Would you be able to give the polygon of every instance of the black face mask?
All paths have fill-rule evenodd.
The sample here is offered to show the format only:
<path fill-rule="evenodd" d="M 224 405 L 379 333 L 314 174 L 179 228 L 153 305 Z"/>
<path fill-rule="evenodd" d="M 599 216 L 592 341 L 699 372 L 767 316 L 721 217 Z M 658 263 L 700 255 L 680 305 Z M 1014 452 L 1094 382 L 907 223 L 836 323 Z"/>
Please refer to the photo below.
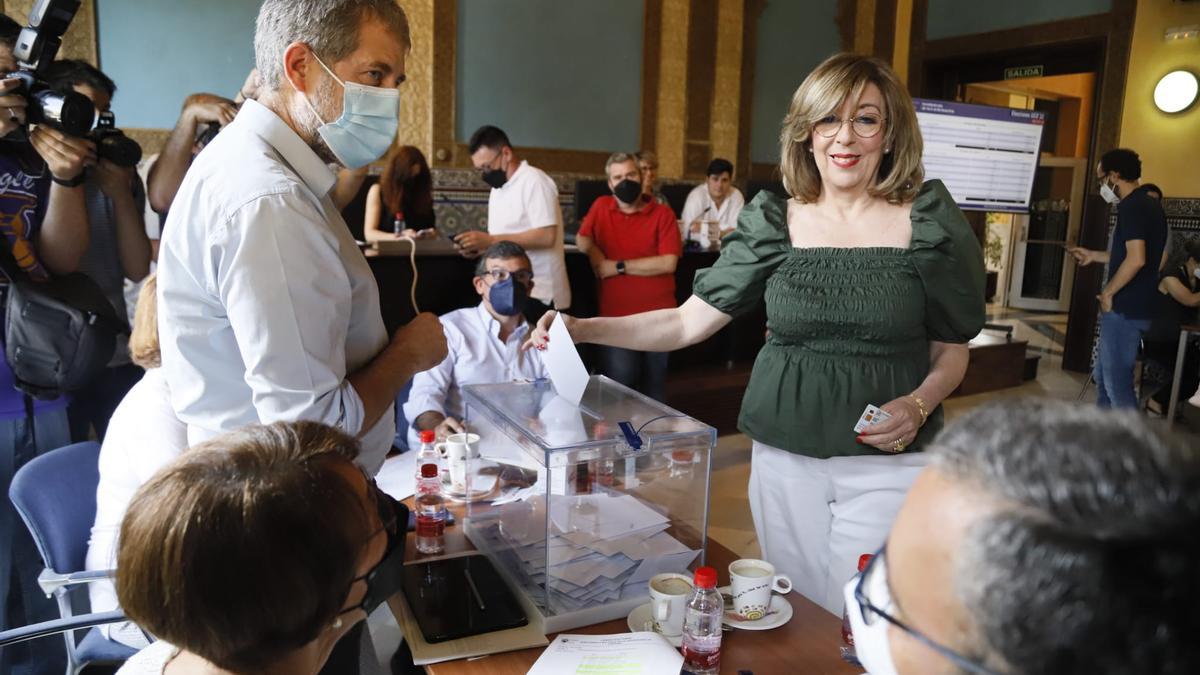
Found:
<path fill-rule="evenodd" d="M 613 188 L 613 193 L 619 201 L 627 205 L 632 205 L 636 204 L 642 192 L 642 186 L 640 182 L 629 179 L 624 179 Z"/>
<path fill-rule="evenodd" d="M 481 179 L 492 188 L 498 189 L 504 186 L 508 180 L 506 171 L 502 169 L 484 170 L 481 174 Z"/>
<path fill-rule="evenodd" d="M 481 179 L 492 188 L 498 189 L 504 186 L 508 180 L 506 168 L 498 168 L 492 169 L 483 169 L 481 173 Z M 502 155 L 496 156 L 501 157 Z"/>
<path fill-rule="evenodd" d="M 344 614 L 361 608 L 368 616 L 389 598 L 402 590 L 405 548 L 404 543 L 404 531 L 397 528 L 407 528 L 408 509 L 392 501 L 390 497 L 380 492 L 376 495 L 379 505 L 380 515 L 385 525 L 387 541 L 385 554 L 378 564 L 366 574 L 353 580 L 352 584 L 365 579 L 367 590 L 361 602 L 356 606 L 343 609 L 339 614 Z"/>

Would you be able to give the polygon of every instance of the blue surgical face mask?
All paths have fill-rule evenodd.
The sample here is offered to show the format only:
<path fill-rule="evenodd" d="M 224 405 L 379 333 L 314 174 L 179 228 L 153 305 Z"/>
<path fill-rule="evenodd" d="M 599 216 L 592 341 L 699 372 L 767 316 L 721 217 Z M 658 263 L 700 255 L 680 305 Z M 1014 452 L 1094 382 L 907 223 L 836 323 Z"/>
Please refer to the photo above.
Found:
<path fill-rule="evenodd" d="M 511 276 L 505 280 L 494 283 L 489 290 L 488 299 L 494 311 L 503 316 L 515 316 L 522 313 L 528 299 L 528 290 L 525 284 L 517 281 Z"/>
<path fill-rule="evenodd" d="M 399 90 L 363 85 L 358 83 L 342 81 L 314 54 L 317 61 L 344 89 L 342 115 L 334 122 L 325 122 L 306 94 L 304 100 L 322 124 L 318 132 L 340 163 L 350 169 L 361 168 L 382 157 L 392 145 L 398 130 Z"/>

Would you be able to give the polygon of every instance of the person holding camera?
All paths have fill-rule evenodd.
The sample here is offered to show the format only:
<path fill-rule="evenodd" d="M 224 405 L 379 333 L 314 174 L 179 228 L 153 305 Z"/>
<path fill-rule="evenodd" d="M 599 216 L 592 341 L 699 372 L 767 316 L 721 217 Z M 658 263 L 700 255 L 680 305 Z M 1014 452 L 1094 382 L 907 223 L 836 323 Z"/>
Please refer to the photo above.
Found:
<path fill-rule="evenodd" d="M 124 280 L 140 281 L 148 275 L 151 255 L 150 243 L 145 230 L 143 214 L 145 194 L 135 166 L 124 166 L 103 157 L 87 171 L 84 186 L 87 216 L 90 227 L 90 243 L 79 268 L 96 282 L 121 318 L 127 315 L 124 291 Z M 126 343 L 119 339 L 117 348 L 104 373 L 83 389 L 75 393 L 68 410 L 72 442 L 87 441 L 92 427 L 100 441 L 104 438 L 109 419 L 124 396 L 142 376 L 143 370 L 132 362 Z M 116 87 L 115 83 L 103 73 L 86 62 L 75 60 L 60 60 L 53 63 L 45 74 L 50 87 L 61 92 L 74 91 L 87 97 L 101 113 L 108 112 Z"/>
<path fill-rule="evenodd" d="M 82 178 L 85 167 L 96 164 L 96 146 L 89 140 L 71 137 L 44 124 L 26 133 L 27 100 L 19 94 L 22 82 L 15 78 L 0 79 L 0 226 L 4 247 L 0 256 L 11 257 L 13 268 L 33 280 L 47 280 L 52 275 L 76 271 L 90 242 Z M 17 391 L 12 370 L 4 359 L 0 359 L 0 490 L 6 496 L 15 471 L 37 455 L 70 443 L 66 397 L 37 401 Z M 38 587 L 36 579 L 42 564 L 33 542 L 9 499 L 0 499 L 0 598 L 4 611 L 0 612 L 0 630 L 58 617 L 56 609 Z M 0 673 L 63 672 L 66 663 L 61 645 L 51 641 L 32 641 L 0 650 Z M 0 14 L 0 72 L 11 73 L 18 68 L 12 51 L 22 28 L 9 17 Z M 7 291 L 7 279 L 0 278 L 0 287 Z"/>

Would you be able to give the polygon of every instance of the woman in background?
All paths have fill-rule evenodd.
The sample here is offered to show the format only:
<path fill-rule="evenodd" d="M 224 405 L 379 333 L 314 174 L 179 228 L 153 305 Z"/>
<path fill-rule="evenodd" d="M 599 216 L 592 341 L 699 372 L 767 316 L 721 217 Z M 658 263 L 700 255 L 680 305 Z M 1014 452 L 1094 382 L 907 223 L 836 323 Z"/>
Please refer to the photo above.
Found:
<path fill-rule="evenodd" d="M 386 160 L 386 167 L 378 183 L 370 187 L 366 200 L 364 223 L 364 235 L 367 242 L 395 240 L 404 237 L 417 239 L 435 237 L 435 216 L 433 208 L 432 175 L 426 159 L 418 149 L 412 146 L 400 146 L 394 150 Z M 396 221 L 403 221 L 403 230 L 396 232 Z"/>
<path fill-rule="evenodd" d="M 96 514 L 85 560 L 86 570 L 110 570 L 115 568 L 115 554 L 121 521 L 135 492 L 161 468 L 180 455 L 187 445 L 186 426 L 178 420 L 171 405 L 166 380 L 162 375 L 157 326 L 156 297 L 156 277 L 152 274 L 146 280 L 138 296 L 129 344 L 132 361 L 146 370 L 145 374 L 124 397 L 114 411 L 99 456 L 99 480 L 96 493 Z M 102 633 L 109 639 L 137 648 L 145 647 L 149 643 L 144 633 L 131 621 L 99 627 Z M 117 595 L 111 580 L 92 582 L 88 587 L 91 609 L 94 613 L 118 609 Z"/>
<path fill-rule="evenodd" d="M 1200 305 L 1200 282 L 1195 275 L 1200 267 L 1200 240 L 1192 239 L 1173 251 L 1161 274 L 1156 297 L 1156 306 L 1150 327 L 1143 338 L 1145 357 L 1162 365 L 1168 373 L 1174 373 L 1181 325 L 1195 323 Z M 1181 396 L 1195 390 L 1200 382 L 1200 348 L 1193 340 L 1186 348 L 1180 388 Z M 1153 413 L 1164 415 L 1168 409 L 1171 386 L 1170 381 L 1153 393 L 1147 405 Z"/>

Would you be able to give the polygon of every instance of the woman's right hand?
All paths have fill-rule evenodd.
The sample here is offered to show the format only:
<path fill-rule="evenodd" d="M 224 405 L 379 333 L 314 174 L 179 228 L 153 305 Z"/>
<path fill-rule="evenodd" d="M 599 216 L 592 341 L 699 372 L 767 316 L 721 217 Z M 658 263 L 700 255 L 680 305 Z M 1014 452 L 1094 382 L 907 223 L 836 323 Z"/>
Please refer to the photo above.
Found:
<path fill-rule="evenodd" d="M 546 350 L 549 340 L 549 329 L 558 313 L 552 310 L 545 313 L 530 333 L 528 338 L 521 348 L 523 352 L 531 349 Z M 564 324 L 570 331 L 574 321 L 573 317 L 564 314 L 563 317 Z"/>

